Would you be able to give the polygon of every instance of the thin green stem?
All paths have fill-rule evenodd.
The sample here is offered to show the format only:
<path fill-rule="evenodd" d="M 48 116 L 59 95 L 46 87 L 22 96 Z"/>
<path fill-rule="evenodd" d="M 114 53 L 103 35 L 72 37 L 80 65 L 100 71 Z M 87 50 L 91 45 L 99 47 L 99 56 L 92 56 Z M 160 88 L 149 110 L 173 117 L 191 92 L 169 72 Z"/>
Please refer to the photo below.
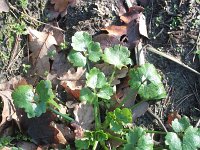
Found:
<path fill-rule="evenodd" d="M 92 150 L 96 150 L 98 143 L 98 141 L 95 141 L 93 146 Z"/>
<path fill-rule="evenodd" d="M 145 130 L 146 133 L 152 133 L 165 135 L 167 134 L 167 132 L 159 131 L 149 130 Z"/>
<path fill-rule="evenodd" d="M 61 113 L 54 109 L 50 107 L 48 108 L 54 113 L 62 117 L 68 121 L 70 122 L 75 121 L 75 120 L 67 115 Z"/>
<path fill-rule="evenodd" d="M 86 61 L 87 70 L 89 73 L 90 69 L 90 66 L 88 58 Z"/>
<path fill-rule="evenodd" d="M 95 126 L 96 130 L 100 129 L 100 125 L 101 121 L 100 122 L 100 117 L 99 112 L 100 114 L 99 110 L 98 97 L 96 96 L 94 100 L 94 104 L 93 102 L 94 108 L 94 112 L 95 122 Z"/>
<path fill-rule="evenodd" d="M 108 138 L 109 138 L 122 143 L 127 143 L 127 141 L 116 136 L 110 135 L 112 134 L 106 133 L 108 134 Z"/>
<path fill-rule="evenodd" d="M 109 80 L 109 84 L 111 84 L 113 82 L 115 73 L 116 73 L 116 69 L 117 69 L 115 66 L 111 76 Z"/>

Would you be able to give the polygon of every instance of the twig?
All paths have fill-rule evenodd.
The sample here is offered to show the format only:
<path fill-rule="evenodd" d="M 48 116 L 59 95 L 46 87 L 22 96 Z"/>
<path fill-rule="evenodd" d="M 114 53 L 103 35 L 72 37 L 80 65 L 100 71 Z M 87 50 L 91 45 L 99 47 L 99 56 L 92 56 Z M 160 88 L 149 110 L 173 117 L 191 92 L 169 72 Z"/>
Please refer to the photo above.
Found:
<path fill-rule="evenodd" d="M 194 69 L 188 66 L 182 62 L 176 59 L 175 57 L 171 56 L 168 55 L 163 52 L 160 51 L 152 47 L 152 46 L 148 44 L 144 47 L 146 47 L 146 49 L 154 53 L 166 58 L 176 63 L 189 70 L 197 74 L 198 75 L 200 75 L 200 73 Z"/>
<path fill-rule="evenodd" d="M 150 109 L 149 107 L 148 110 L 147 110 L 149 114 L 150 114 L 155 118 L 156 118 L 166 133 L 167 132 L 168 132 L 166 128 L 158 116 L 153 113 Z"/>

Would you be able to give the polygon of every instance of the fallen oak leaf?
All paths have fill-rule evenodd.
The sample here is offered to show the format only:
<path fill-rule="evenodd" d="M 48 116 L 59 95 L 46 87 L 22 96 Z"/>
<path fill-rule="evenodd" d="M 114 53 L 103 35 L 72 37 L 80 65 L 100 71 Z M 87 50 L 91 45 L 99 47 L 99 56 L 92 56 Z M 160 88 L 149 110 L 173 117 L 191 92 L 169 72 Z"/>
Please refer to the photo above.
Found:
<path fill-rule="evenodd" d="M 29 43 L 30 51 L 32 52 L 30 55 L 30 60 L 33 68 L 29 70 L 31 71 L 30 74 L 33 75 L 37 74 L 38 75 L 44 78 L 46 77 L 46 73 L 50 71 L 50 61 L 49 63 L 50 56 L 47 55 L 49 54 L 55 52 L 56 48 L 54 45 L 57 45 L 57 42 L 52 33 L 44 32 L 40 32 L 36 30 L 29 28 L 28 27 L 29 39 Z"/>

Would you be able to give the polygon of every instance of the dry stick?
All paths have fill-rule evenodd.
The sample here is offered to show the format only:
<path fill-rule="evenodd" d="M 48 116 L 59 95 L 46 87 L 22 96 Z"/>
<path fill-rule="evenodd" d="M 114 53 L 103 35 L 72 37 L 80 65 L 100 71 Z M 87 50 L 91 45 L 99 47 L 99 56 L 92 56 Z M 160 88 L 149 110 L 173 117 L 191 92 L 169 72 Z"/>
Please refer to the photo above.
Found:
<path fill-rule="evenodd" d="M 165 126 L 162 122 L 159 117 L 152 112 L 151 109 L 147 108 L 149 109 L 147 110 L 149 114 L 150 114 L 155 118 L 156 118 L 166 133 L 167 132 L 168 132 Z"/>
<path fill-rule="evenodd" d="M 166 54 L 165 53 L 158 50 L 152 47 L 151 45 L 147 44 L 145 47 L 146 49 L 154 53 L 166 58 L 176 63 L 189 70 L 197 74 L 198 75 L 200 75 L 200 73 L 194 69 L 188 66 L 182 62 L 178 60 L 174 57 Z"/>

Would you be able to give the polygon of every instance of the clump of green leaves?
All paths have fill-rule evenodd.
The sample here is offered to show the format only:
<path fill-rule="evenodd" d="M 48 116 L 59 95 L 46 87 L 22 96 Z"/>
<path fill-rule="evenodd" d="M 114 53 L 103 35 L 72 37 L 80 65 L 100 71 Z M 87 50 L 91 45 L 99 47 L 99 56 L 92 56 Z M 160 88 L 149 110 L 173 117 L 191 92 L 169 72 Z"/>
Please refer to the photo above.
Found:
<path fill-rule="evenodd" d="M 191 126 L 189 119 L 185 116 L 184 116 L 180 119 L 175 119 L 172 123 L 172 127 L 174 131 L 175 132 L 168 132 L 166 136 L 165 137 L 165 144 L 168 145 L 170 150 L 196 150 L 200 148 L 200 129 L 195 127 Z"/>
<path fill-rule="evenodd" d="M 19 6 L 20 6 L 24 9 L 26 9 L 28 5 L 29 1 L 28 3 L 28 0 L 19 0 L 17 1 Z"/>
<path fill-rule="evenodd" d="M 57 103 L 54 100 L 55 96 L 52 90 L 52 86 L 50 81 L 48 80 L 41 80 L 36 87 L 35 92 L 31 85 L 21 85 L 19 86 L 13 91 L 12 96 L 15 106 L 19 108 L 23 108 L 27 114 L 28 118 L 37 117 L 38 117 L 43 113 L 45 113 L 47 108 L 50 104 L 57 107 L 57 108 L 59 107 Z"/>

